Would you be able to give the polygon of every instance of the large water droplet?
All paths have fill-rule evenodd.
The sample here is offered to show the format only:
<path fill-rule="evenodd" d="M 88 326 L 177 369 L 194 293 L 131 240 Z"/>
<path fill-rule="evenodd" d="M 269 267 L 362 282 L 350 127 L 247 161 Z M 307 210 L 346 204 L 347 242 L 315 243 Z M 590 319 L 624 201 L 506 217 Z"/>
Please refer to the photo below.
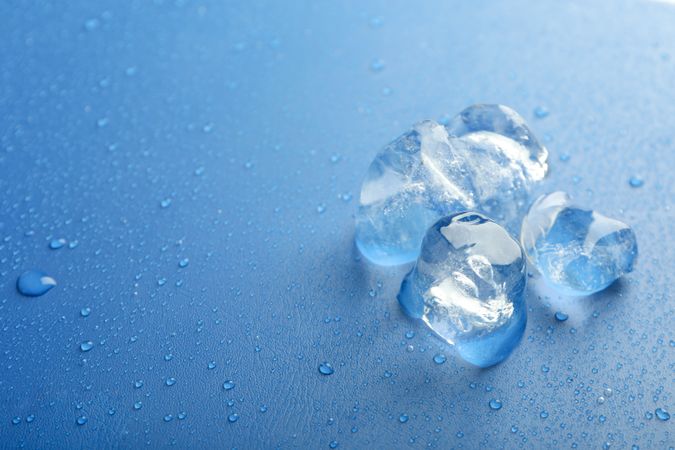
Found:
<path fill-rule="evenodd" d="M 25 272 L 18 277 L 16 286 L 18 291 L 25 296 L 35 297 L 43 295 L 57 284 L 55 280 L 42 271 L 36 270 L 30 270 Z"/>

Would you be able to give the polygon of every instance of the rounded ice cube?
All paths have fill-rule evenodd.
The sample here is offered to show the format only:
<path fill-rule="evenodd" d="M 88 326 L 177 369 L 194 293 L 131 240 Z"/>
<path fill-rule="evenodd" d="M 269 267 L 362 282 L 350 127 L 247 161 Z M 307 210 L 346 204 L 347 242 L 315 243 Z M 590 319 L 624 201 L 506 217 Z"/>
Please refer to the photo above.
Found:
<path fill-rule="evenodd" d="M 526 265 L 524 253 L 516 240 L 502 227 L 482 214 L 475 212 L 463 212 L 439 219 L 426 233 L 416 265 L 403 280 L 398 297 L 401 306 L 409 316 L 422 319 L 436 334 L 455 347 L 462 358 L 476 366 L 487 367 L 503 361 L 517 345 L 524 331 L 526 323 L 526 304 L 524 294 L 526 283 Z"/>

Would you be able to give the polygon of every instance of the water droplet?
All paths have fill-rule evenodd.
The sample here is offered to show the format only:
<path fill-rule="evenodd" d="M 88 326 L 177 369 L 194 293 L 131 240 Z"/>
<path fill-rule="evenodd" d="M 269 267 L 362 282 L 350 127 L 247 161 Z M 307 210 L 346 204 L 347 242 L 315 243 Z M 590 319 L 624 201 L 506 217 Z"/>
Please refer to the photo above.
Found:
<path fill-rule="evenodd" d="M 662 408 L 656 408 L 655 410 L 655 414 L 658 419 L 662 421 L 668 421 L 670 418 L 670 413 L 664 409 Z"/>
<path fill-rule="evenodd" d="M 213 361 L 212 361 L 208 363 L 207 368 L 210 370 L 215 369 L 216 365 L 217 364 Z"/>
<path fill-rule="evenodd" d="M 84 425 L 86 424 L 88 420 L 86 416 L 80 416 L 77 420 L 77 424 L 80 426 Z"/>
<path fill-rule="evenodd" d="M 12 423 L 15 425 L 17 425 L 21 422 L 21 418 L 20 416 L 16 416 L 12 419 Z"/>
<path fill-rule="evenodd" d="M 406 332 L 405 337 L 408 339 L 412 339 L 415 335 L 414 331 L 411 330 Z"/>
<path fill-rule="evenodd" d="M 500 410 L 502 407 L 502 403 L 500 400 L 496 399 L 492 399 L 489 401 L 489 405 L 492 410 Z"/>
<path fill-rule="evenodd" d="M 134 388 L 138 389 L 141 388 L 144 384 L 145 383 L 141 380 L 138 380 L 134 382 Z"/>
<path fill-rule="evenodd" d="M 537 106 L 534 110 L 534 116 L 539 119 L 546 118 L 549 114 L 549 110 L 544 106 Z"/>
<path fill-rule="evenodd" d="M 239 419 L 239 415 L 237 413 L 233 413 L 228 416 L 228 420 L 230 423 L 234 423 L 235 422 Z"/>
<path fill-rule="evenodd" d="M 30 415 L 26 417 L 26 422 L 29 423 L 33 422 L 35 418 L 36 417 L 32 414 L 30 414 Z"/>
<path fill-rule="evenodd" d="M 555 319 L 560 322 L 563 322 L 567 320 L 569 316 L 567 314 L 560 311 L 559 311 L 555 313 Z"/>
<path fill-rule="evenodd" d="M 140 410 L 142 407 L 143 406 L 141 401 L 136 401 L 133 406 L 134 410 Z"/>
<path fill-rule="evenodd" d="M 179 265 L 180 268 L 184 268 L 188 266 L 189 264 L 189 260 L 188 258 L 184 258 L 180 260 Z"/>
<path fill-rule="evenodd" d="M 385 68 L 385 64 L 383 60 L 381 59 L 375 59 L 371 62 L 370 67 L 371 71 L 377 73 L 377 72 L 381 72 Z"/>
<path fill-rule="evenodd" d="M 376 17 L 372 17 L 369 21 L 369 25 L 373 28 L 378 28 L 382 26 L 384 22 L 384 20 L 383 18 L 379 16 L 374 16 Z"/>
<path fill-rule="evenodd" d="M 63 238 L 57 238 L 59 239 L 54 239 L 50 241 L 49 248 L 54 250 L 62 248 L 66 243 L 66 240 Z"/>
<path fill-rule="evenodd" d="M 326 362 L 324 362 L 319 365 L 319 372 L 324 375 L 330 375 L 334 373 L 334 370 L 330 363 Z"/>
<path fill-rule="evenodd" d="M 16 286 L 19 293 L 25 296 L 35 297 L 43 295 L 51 289 L 57 284 L 54 279 L 43 272 L 38 270 L 29 270 L 20 275 L 17 280 Z"/>
<path fill-rule="evenodd" d="M 606 399 L 601 395 L 602 396 L 598 396 L 597 401 L 598 404 L 602 404 L 604 403 Z"/>
<path fill-rule="evenodd" d="M 323 214 L 325 212 L 326 208 L 324 204 L 319 204 L 316 209 L 319 214 Z"/>
<path fill-rule="evenodd" d="M 405 423 L 409 420 L 409 416 L 406 414 L 401 414 L 399 417 L 399 422 L 401 423 Z"/>
<path fill-rule="evenodd" d="M 436 364 L 441 364 L 445 363 L 447 359 L 445 355 L 439 353 L 434 356 L 433 359 Z"/>
<path fill-rule="evenodd" d="M 461 439 L 462 438 L 464 437 L 464 433 L 462 431 L 458 431 L 456 434 L 456 437 Z"/>
<path fill-rule="evenodd" d="M 334 440 L 330 442 L 329 445 L 330 448 L 333 449 L 337 448 L 339 445 L 340 444 L 336 441 Z"/>
<path fill-rule="evenodd" d="M 562 162 L 568 162 L 570 159 L 570 155 L 566 153 L 564 153 L 559 156 L 559 160 Z"/>
<path fill-rule="evenodd" d="M 91 350 L 93 348 L 94 344 L 92 341 L 85 341 L 80 344 L 80 350 L 83 352 L 87 352 Z"/>
<path fill-rule="evenodd" d="M 540 416 L 543 420 L 544 419 L 548 418 L 549 414 L 547 411 L 543 410 L 544 411 L 541 411 Z"/>
<path fill-rule="evenodd" d="M 160 201 L 160 205 L 163 209 L 167 208 L 171 205 L 172 201 L 170 198 L 167 198 Z"/>
<path fill-rule="evenodd" d="M 163 419 L 165 422 L 169 422 L 173 420 L 173 415 L 169 414 L 165 415 Z"/>
<path fill-rule="evenodd" d="M 173 358 L 173 354 L 171 353 L 169 353 L 165 355 L 164 358 L 165 361 L 171 361 Z"/>
<path fill-rule="evenodd" d="M 80 314 L 83 317 L 87 317 L 89 316 L 91 312 L 91 308 L 87 307 L 81 309 Z"/>
<path fill-rule="evenodd" d="M 229 380 L 225 382 L 224 381 L 223 386 L 224 390 L 228 391 L 234 388 L 235 387 L 235 383 Z"/>
<path fill-rule="evenodd" d="M 98 28 L 100 22 L 97 18 L 93 18 L 85 21 L 84 26 L 85 30 L 88 31 L 92 31 Z"/>
<path fill-rule="evenodd" d="M 177 380 L 173 377 L 170 377 L 166 379 L 165 383 L 167 386 L 171 386 L 175 385 L 176 381 Z"/>
<path fill-rule="evenodd" d="M 629 178 L 629 185 L 633 188 L 638 188 L 643 186 L 644 185 L 644 181 L 641 177 L 633 176 Z"/>
<path fill-rule="evenodd" d="M 605 397 L 608 398 L 612 396 L 613 394 L 613 390 L 610 388 L 606 388 L 604 391 Z"/>
<path fill-rule="evenodd" d="M 259 409 L 261 413 L 263 413 L 267 412 L 268 408 L 265 404 L 261 405 Z"/>
<path fill-rule="evenodd" d="M 178 419 L 180 420 L 184 420 L 187 416 L 186 412 L 179 412 L 177 416 Z"/>

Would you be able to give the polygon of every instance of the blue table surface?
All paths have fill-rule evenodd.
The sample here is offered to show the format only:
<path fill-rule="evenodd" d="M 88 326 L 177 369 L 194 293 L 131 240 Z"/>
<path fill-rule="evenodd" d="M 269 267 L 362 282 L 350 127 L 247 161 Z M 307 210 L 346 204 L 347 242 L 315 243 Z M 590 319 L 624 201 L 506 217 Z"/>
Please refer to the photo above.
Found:
<path fill-rule="evenodd" d="M 330 2 L 107 1 L 35 2 L 18 0 L 0 3 L 0 442 L 2 448 L 330 448 L 621 448 L 664 449 L 675 446 L 673 423 L 652 417 L 657 407 L 675 413 L 674 238 L 675 160 L 675 2 L 669 1 L 351 1 Z M 361 259 L 353 244 L 354 218 L 362 176 L 378 149 L 421 119 L 446 119 L 472 103 L 505 103 L 521 113 L 550 151 L 550 172 L 540 190 L 567 190 L 578 202 L 633 225 L 641 251 L 636 270 L 600 294 L 578 299 L 561 298 L 533 277 L 528 288 L 528 325 L 522 342 L 506 362 L 484 371 L 465 364 L 421 323 L 404 317 L 394 297 L 408 267 L 380 268 Z M 34 267 L 45 271 L 59 283 L 43 297 L 23 298 L 14 288 L 18 274 Z M 330 362 L 335 373 L 322 376 L 317 367 Z M 62 238 L 68 245 L 52 251 L 49 241 Z M 641 176 L 645 186 L 633 189 L 627 180 Z M 556 310 L 570 314 L 566 323 L 554 320 Z M 489 408 L 490 399 L 502 400 L 500 411 Z M 547 108 L 548 117 L 536 118 L 536 107 Z M 435 364 L 433 356 L 447 354 L 447 363 Z M 85 340 L 95 344 L 89 352 L 79 350 Z"/>

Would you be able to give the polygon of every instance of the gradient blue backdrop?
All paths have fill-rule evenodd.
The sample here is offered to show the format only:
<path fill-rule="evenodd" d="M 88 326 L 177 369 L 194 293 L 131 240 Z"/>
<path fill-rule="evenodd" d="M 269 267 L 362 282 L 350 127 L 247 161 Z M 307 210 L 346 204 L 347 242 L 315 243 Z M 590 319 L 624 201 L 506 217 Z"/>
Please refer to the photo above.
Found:
<path fill-rule="evenodd" d="M 675 445 L 672 422 L 649 417 L 657 407 L 675 411 L 674 245 L 675 93 L 675 4 L 644 0 L 371 2 L 65 1 L 16 1 L 0 4 L 0 448 L 329 448 L 489 448 L 623 448 L 664 449 Z M 529 323 L 522 343 L 505 363 L 485 371 L 466 366 L 421 324 L 404 318 L 394 298 L 406 267 L 384 270 L 361 261 L 353 245 L 353 215 L 363 174 L 377 150 L 421 118 L 444 119 L 475 102 L 504 103 L 521 112 L 550 150 L 551 171 L 542 189 L 567 189 L 579 202 L 634 225 L 641 251 L 636 271 L 599 295 L 575 300 L 560 298 L 533 279 L 528 290 Z M 43 268 L 60 284 L 41 298 L 23 298 L 15 291 L 15 277 L 28 268 Z M 48 249 L 53 238 L 65 238 L 75 248 Z M 634 174 L 645 179 L 643 188 L 631 188 L 627 182 Z M 327 360 L 335 374 L 322 376 L 317 367 Z M 571 315 L 563 324 L 552 317 L 558 309 Z M 596 401 L 606 387 L 614 392 L 602 405 Z M 487 406 L 493 397 L 504 403 L 498 412 Z M 81 353 L 79 343 L 92 340 L 93 350 Z M 436 353 L 449 355 L 446 364 L 434 364 Z M 548 117 L 535 118 L 536 107 L 548 108 Z M 221 385 L 228 379 L 237 385 L 227 392 Z"/>

